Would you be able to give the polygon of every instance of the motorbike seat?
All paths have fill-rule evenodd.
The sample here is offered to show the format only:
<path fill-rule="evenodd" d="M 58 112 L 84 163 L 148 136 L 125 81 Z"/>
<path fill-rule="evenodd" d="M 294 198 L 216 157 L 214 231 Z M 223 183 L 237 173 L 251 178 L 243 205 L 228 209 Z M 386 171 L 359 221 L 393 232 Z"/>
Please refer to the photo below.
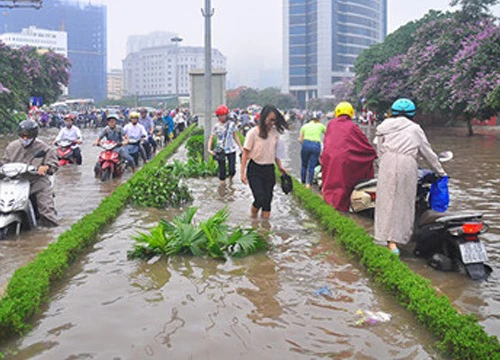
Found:
<path fill-rule="evenodd" d="M 354 190 L 359 190 L 364 188 L 373 187 L 377 185 L 377 179 L 371 179 L 358 183 L 354 188 Z"/>
<path fill-rule="evenodd" d="M 442 213 L 431 210 L 426 210 L 422 215 L 419 220 L 419 227 L 430 224 L 435 223 L 445 223 L 453 221 L 476 221 L 482 218 L 483 214 L 479 212 L 446 212 Z"/>

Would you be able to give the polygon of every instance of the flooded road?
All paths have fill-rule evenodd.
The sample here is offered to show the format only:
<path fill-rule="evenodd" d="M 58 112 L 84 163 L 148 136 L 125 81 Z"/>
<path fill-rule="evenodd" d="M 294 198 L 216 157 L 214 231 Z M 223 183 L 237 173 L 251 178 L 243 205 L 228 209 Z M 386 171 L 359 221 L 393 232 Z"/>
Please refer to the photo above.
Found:
<path fill-rule="evenodd" d="M 346 359 L 419 359 L 438 358 L 432 346 L 433 340 L 411 315 L 369 280 L 318 226 L 292 199 L 276 188 L 273 215 L 270 221 L 249 219 L 250 190 L 237 181 L 227 188 L 218 186 L 218 178 L 206 180 L 190 180 L 186 182 L 193 191 L 194 205 L 199 207 L 197 220 L 206 218 L 227 204 L 230 210 L 230 224 L 251 226 L 271 231 L 269 239 L 272 248 L 266 253 L 225 262 L 209 259 L 178 256 L 153 262 L 127 260 L 126 252 L 132 248 L 134 234 L 157 224 L 159 219 L 172 217 L 181 211 L 146 211 L 129 207 L 106 232 L 90 254 L 77 264 L 52 294 L 52 301 L 35 321 L 33 330 L 24 338 L 10 343 L 4 350 L 12 349 L 15 353 L 9 359 L 241 359 L 316 359 L 323 358 Z M 370 327 L 356 326 L 358 309 L 383 311 L 393 315 L 391 322 Z M 328 296 L 317 296 L 314 292 L 327 285 L 332 293 Z"/>
<path fill-rule="evenodd" d="M 15 339 L 0 349 L 9 353 L 8 359 L 88 359 L 92 358 L 115 359 L 282 359 L 354 358 L 359 359 L 417 359 L 440 358 L 433 347 L 434 340 L 414 318 L 367 277 L 332 239 L 289 197 L 276 187 L 271 221 L 251 220 L 248 216 L 251 192 L 238 181 L 227 187 L 219 187 L 217 178 L 187 181 L 199 210 L 197 219 L 205 219 L 228 203 L 231 223 L 270 230 L 270 250 L 266 253 L 226 262 L 181 256 L 149 263 L 127 260 L 126 254 L 132 247 L 134 233 L 155 226 L 160 218 L 170 219 L 181 211 L 146 211 L 130 207 L 108 228 L 90 253 L 72 266 L 69 273 L 51 293 L 51 301 L 34 321 L 33 330 L 21 339 Z M 433 131 L 428 135 L 436 151 L 451 149 L 456 158 L 444 166 L 450 176 L 452 204 L 451 209 L 475 209 L 483 211 L 491 229 L 484 237 L 494 272 L 489 282 L 476 284 L 460 274 L 438 272 L 426 266 L 424 261 L 408 256 L 402 258 L 413 270 L 428 278 L 460 308 L 478 315 L 487 332 L 500 337 L 500 287 L 498 283 L 500 247 L 499 192 L 500 165 L 495 155 L 500 152 L 499 136 L 466 138 L 454 136 L 445 131 Z M 102 184 L 92 177 L 93 159 L 97 158 L 98 149 L 90 149 L 95 152 L 91 162 L 85 161 L 86 170 L 58 174 L 58 207 L 64 218 L 63 228 L 95 207 L 101 198 L 109 193 L 116 184 Z M 0 243 L 0 253 L 15 253 L 19 262 L 25 261 L 55 235 L 38 231 L 26 235 L 30 241 Z M 392 315 L 391 322 L 371 327 L 357 327 L 357 309 L 383 311 Z M 289 141 L 287 167 L 297 175 L 300 166 L 297 130 L 285 136 Z M 314 292 L 326 285 L 332 296 L 317 296 Z M 372 221 L 357 217 L 358 222 L 371 231 Z M 64 184 L 75 184 L 79 198 L 75 201 L 75 191 Z M 3 256 L 0 265 L 15 266 Z M 91 193 L 80 191 L 85 185 Z M 38 244 L 36 233 L 42 240 Z"/>
<path fill-rule="evenodd" d="M 449 211 L 476 210 L 483 212 L 485 222 L 490 226 L 490 230 L 480 238 L 485 242 L 489 257 L 489 264 L 493 269 L 493 273 L 488 282 L 473 282 L 462 274 L 438 272 L 426 265 L 425 261 L 415 258 L 410 254 L 402 253 L 402 258 L 414 271 L 431 280 L 434 286 L 447 295 L 456 306 L 464 311 L 476 314 L 489 334 L 500 336 L 500 216 L 500 163 L 499 159 L 500 149 L 500 131 L 493 131 L 488 135 L 481 135 L 477 134 L 473 137 L 467 137 L 458 129 L 425 129 L 433 149 L 438 153 L 445 150 L 452 150 L 455 158 L 443 165 L 450 178 L 450 206 Z M 289 164 L 296 176 L 300 179 L 300 148 L 298 144 L 298 129 L 294 129 L 290 134 L 291 142 L 295 141 L 296 146 L 288 146 L 290 160 Z M 373 220 L 354 215 L 350 215 L 369 232 L 373 234 Z M 374 134 L 374 129 L 362 128 L 371 140 Z"/>
<path fill-rule="evenodd" d="M 94 210 L 103 198 L 111 193 L 122 180 L 115 180 L 103 183 L 93 177 L 93 169 L 101 148 L 92 147 L 92 143 L 97 137 L 100 130 L 92 129 L 83 129 L 82 134 L 84 141 L 82 148 L 83 164 L 79 166 L 72 165 L 59 169 L 55 177 L 55 203 L 61 226 L 53 229 L 41 228 L 34 231 L 22 233 L 20 237 L 13 237 L 7 241 L 0 241 L 0 295 L 8 280 L 15 270 L 32 259 L 61 233 L 68 229 L 73 223 L 88 213 Z M 40 138 L 49 143 L 54 140 L 57 134 L 58 129 L 41 129 Z M 0 151 L 1 157 L 6 146 L 13 138 L 0 137 Z M 127 174 L 124 178 L 131 176 Z"/>

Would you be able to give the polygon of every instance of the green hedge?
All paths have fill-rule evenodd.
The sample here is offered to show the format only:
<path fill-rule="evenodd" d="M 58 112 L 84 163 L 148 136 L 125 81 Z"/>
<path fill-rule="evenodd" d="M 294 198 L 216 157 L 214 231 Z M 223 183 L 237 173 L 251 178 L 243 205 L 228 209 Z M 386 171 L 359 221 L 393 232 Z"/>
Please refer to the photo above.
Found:
<path fill-rule="evenodd" d="M 23 333 L 31 327 L 27 322 L 47 299 L 51 284 L 62 276 L 64 272 L 75 258 L 98 239 L 98 235 L 103 227 L 113 221 L 124 208 L 131 195 L 129 182 L 118 187 L 112 194 L 105 198 L 93 212 L 85 216 L 68 230 L 59 236 L 57 241 L 49 245 L 45 250 L 38 254 L 34 260 L 27 265 L 18 269 L 11 278 L 4 295 L 0 300 L 0 339 L 4 340 L 11 335 Z M 148 171 L 163 164 L 176 150 L 193 131 L 194 125 L 187 129 L 131 178 L 132 181 L 138 181 L 147 175 Z"/>
<path fill-rule="evenodd" d="M 486 333 L 474 316 L 459 314 L 446 296 L 439 295 L 432 286 L 430 281 L 411 271 L 408 266 L 384 247 L 376 245 L 372 237 L 352 220 L 342 215 L 326 203 L 321 196 L 305 188 L 295 177 L 293 195 L 318 220 L 325 231 L 335 235 L 335 239 L 341 243 L 347 251 L 359 257 L 362 264 L 378 283 L 397 297 L 398 301 L 416 316 L 438 339 L 438 347 L 445 355 L 458 359 L 500 359 L 500 346 L 497 338 Z"/>

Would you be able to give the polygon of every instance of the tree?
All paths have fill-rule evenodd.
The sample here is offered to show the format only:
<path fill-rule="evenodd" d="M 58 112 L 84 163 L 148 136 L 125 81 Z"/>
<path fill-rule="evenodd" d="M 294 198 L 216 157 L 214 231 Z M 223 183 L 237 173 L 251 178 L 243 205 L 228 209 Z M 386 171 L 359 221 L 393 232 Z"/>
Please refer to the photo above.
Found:
<path fill-rule="evenodd" d="M 460 17 L 466 20 L 468 20 L 480 18 L 489 13 L 490 7 L 499 4 L 500 0 L 453 0 L 449 2 L 451 6 L 461 6 Z"/>
<path fill-rule="evenodd" d="M 297 106 L 297 100 L 293 95 L 281 93 L 280 89 L 271 87 L 262 90 L 258 90 L 251 88 L 244 88 L 237 94 L 231 97 L 228 96 L 228 106 L 231 108 L 245 108 L 253 104 L 263 106 L 267 104 L 272 104 L 281 109 L 290 109 Z"/>

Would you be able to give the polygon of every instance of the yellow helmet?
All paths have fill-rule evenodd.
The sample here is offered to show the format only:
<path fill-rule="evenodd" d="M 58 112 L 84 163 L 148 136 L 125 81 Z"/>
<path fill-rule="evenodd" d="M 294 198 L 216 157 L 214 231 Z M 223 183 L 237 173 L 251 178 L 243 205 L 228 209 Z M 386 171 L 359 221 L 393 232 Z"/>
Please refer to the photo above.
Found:
<path fill-rule="evenodd" d="M 138 112 L 131 112 L 129 116 L 130 119 L 135 118 L 139 119 L 140 115 Z"/>
<path fill-rule="evenodd" d="M 336 106 L 335 111 L 335 117 L 338 117 L 342 115 L 346 115 L 353 119 L 354 115 L 354 109 L 352 105 L 348 102 L 341 102 Z"/>

